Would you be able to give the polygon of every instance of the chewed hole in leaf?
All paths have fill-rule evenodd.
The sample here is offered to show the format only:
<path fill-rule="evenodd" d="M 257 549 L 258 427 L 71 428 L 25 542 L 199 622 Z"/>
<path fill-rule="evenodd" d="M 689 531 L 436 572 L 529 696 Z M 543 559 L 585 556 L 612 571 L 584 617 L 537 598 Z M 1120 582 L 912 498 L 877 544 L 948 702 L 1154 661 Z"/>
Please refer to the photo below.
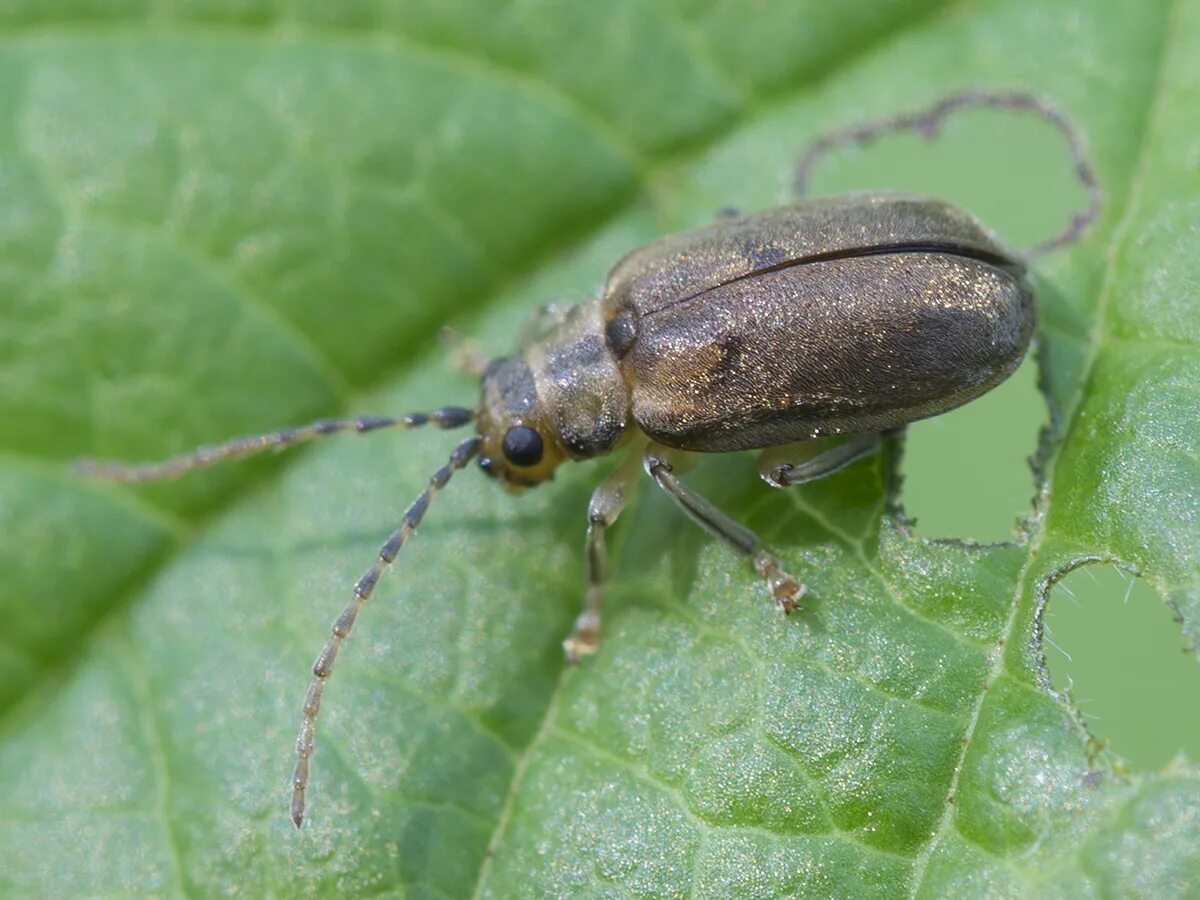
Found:
<path fill-rule="evenodd" d="M 976 108 L 950 116 L 934 140 L 927 140 L 910 132 L 889 134 L 864 149 L 848 149 L 836 151 L 818 166 L 810 188 L 814 195 L 860 190 L 887 190 L 915 192 L 946 199 L 974 213 L 1016 249 L 1031 246 L 1062 230 L 1074 213 L 1087 208 L 1087 192 L 1074 173 L 1074 163 L 1061 134 L 1052 125 L 1030 113 Z"/>
<path fill-rule="evenodd" d="M 1014 247 L 1026 248 L 1059 232 L 1075 212 L 1087 208 L 1087 193 L 1074 174 L 1072 158 L 1060 134 L 1048 123 L 1028 113 L 982 109 L 967 111 L 947 119 L 936 140 L 929 141 L 908 132 L 888 135 L 866 149 L 837 151 L 817 169 L 812 187 L 817 194 L 866 189 L 905 190 L 945 198 L 973 212 Z M 907 514 L 916 520 L 918 533 L 933 537 L 964 537 L 986 542 L 1011 538 L 1016 519 L 1028 513 L 1035 488 L 1027 460 L 1036 449 L 1038 428 L 1046 421 L 1046 406 L 1037 389 L 1036 367 L 1031 354 L 1017 372 L 996 390 L 954 412 L 910 427 L 903 465 L 904 483 L 901 499 Z"/>
<path fill-rule="evenodd" d="M 1030 512 L 1035 486 L 1028 460 L 1036 448 L 1038 431 L 1047 417 L 1045 401 L 1037 389 L 1036 365 L 1031 355 L 1006 382 L 977 400 L 947 414 L 913 424 L 908 429 L 902 468 L 904 478 L 901 498 L 906 514 L 915 520 L 918 533 L 933 537 L 964 537 L 988 543 L 1012 538 L 1015 521 Z"/>
<path fill-rule="evenodd" d="M 1055 688 L 1070 693 L 1090 732 L 1138 770 L 1156 771 L 1182 751 L 1191 759 L 1200 758 L 1200 719 L 1196 715 L 1196 697 L 1200 695 L 1200 668 L 1194 655 L 1185 650 L 1180 630 L 1167 606 L 1146 581 L 1111 565 L 1086 565 L 1067 575 L 1052 589 L 1046 611 L 1044 637 L 1046 659 Z"/>

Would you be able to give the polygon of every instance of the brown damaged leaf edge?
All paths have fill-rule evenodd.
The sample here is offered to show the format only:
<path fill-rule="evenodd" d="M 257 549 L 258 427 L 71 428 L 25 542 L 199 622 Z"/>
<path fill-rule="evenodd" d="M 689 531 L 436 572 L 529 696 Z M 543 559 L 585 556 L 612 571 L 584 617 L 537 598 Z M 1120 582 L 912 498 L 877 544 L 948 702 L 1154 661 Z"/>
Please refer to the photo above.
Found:
<path fill-rule="evenodd" d="M 929 109 L 854 126 L 817 139 L 795 172 L 799 194 L 818 160 L 843 143 L 865 143 L 894 130 L 915 130 L 932 137 L 947 114 L 979 106 L 1034 112 L 1061 130 L 1090 201 L 1060 233 L 1031 249 L 1023 259 L 969 214 L 940 200 L 897 194 L 858 194 L 807 200 L 753 215 L 724 214 L 709 227 L 668 237 L 633 251 L 614 266 L 599 297 L 572 307 L 539 309 L 514 355 L 491 361 L 464 357 L 464 366 L 481 379 L 481 402 L 473 409 L 454 406 L 403 416 L 331 420 L 235 440 L 147 466 L 81 460 L 79 470 L 92 477 L 135 483 L 176 477 L 209 465 L 338 433 L 426 426 L 453 429 L 474 423 L 476 433 L 458 444 L 405 514 L 355 588 L 313 667 L 297 742 L 291 813 L 297 828 L 303 823 L 319 705 L 340 651 L 379 579 L 423 519 L 435 495 L 472 460 L 514 494 L 550 479 L 561 463 L 624 452 L 624 459 L 594 491 L 587 512 L 585 605 L 564 645 L 570 663 L 598 650 L 607 566 L 605 537 L 645 472 L 695 523 L 751 562 L 780 610 L 795 611 L 806 589 L 758 539 L 679 478 L 697 454 L 760 449 L 759 477 L 781 489 L 827 476 L 880 449 L 885 434 L 967 403 L 1007 378 L 1025 355 L 1035 326 L 1034 299 L 1024 260 L 1075 241 L 1099 213 L 1099 191 L 1079 138 L 1063 115 L 1039 97 L 969 91 L 944 98 Z"/>

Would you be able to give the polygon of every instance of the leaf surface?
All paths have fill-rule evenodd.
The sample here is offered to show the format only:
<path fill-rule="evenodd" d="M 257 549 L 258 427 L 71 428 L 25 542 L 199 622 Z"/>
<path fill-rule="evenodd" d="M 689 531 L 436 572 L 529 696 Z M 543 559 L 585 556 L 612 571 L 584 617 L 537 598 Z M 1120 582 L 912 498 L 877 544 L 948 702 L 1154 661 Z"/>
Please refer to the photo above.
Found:
<path fill-rule="evenodd" d="M 1200 645 L 1200 497 L 1195 423 L 1200 420 L 1200 132 L 1200 4 L 936 2 L 511 4 L 251 2 L 0 3 L 0 784 L 0 890 L 15 895 L 404 893 L 409 896 L 743 896 L 1182 895 L 1200 879 L 1200 771 L 1182 758 L 1162 773 L 1132 774 L 1085 733 L 1067 699 L 1051 692 L 1039 641 L 1048 586 L 1077 564 L 1111 558 L 1141 573 L 1179 611 L 1186 639 Z M 450 322 L 503 355 L 537 302 L 586 299 L 619 254 L 661 234 L 706 223 L 717 209 L 782 203 L 796 152 L 821 130 L 976 85 L 1029 88 L 1053 99 L 1085 133 L 1106 195 L 1104 218 L 1081 245 L 1038 263 L 1043 384 L 1052 410 L 1035 510 L 1008 544 L 924 541 L 887 509 L 893 455 L 861 463 L 822 483 L 772 493 L 741 456 L 705 462 L 694 482 L 766 537 L 810 587 L 804 614 L 779 620 L 747 566 L 683 524 L 666 500 L 647 492 L 617 528 L 605 648 L 578 670 L 564 669 L 560 648 L 582 594 L 581 546 L 588 493 L 610 463 L 587 463 L 517 500 L 469 471 L 454 480 L 367 609 L 325 698 L 308 823 L 298 835 L 286 816 L 291 753 L 309 663 L 350 585 L 453 442 L 429 432 L 329 442 L 280 460 L 221 470 L 136 492 L 80 481 L 66 463 L 78 454 L 144 459 L 321 415 L 472 403 L 477 387 L 445 366 L 435 332 Z M 1058 223 L 1022 213 L 1035 173 L 966 166 L 997 197 L 975 209 L 1017 242 Z"/>

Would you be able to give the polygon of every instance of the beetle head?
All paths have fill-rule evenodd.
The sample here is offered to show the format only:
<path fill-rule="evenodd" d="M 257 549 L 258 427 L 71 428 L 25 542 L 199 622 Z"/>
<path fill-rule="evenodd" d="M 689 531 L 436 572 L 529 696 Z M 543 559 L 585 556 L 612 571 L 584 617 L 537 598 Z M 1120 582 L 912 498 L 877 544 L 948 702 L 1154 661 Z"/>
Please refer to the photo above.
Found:
<path fill-rule="evenodd" d="M 483 441 L 478 463 L 485 473 L 502 481 L 510 491 L 518 492 L 552 478 L 554 471 L 567 457 L 546 422 L 539 405 L 533 377 L 527 364 L 519 356 L 497 359 L 489 364 L 481 379 L 482 394 L 477 426 Z"/>

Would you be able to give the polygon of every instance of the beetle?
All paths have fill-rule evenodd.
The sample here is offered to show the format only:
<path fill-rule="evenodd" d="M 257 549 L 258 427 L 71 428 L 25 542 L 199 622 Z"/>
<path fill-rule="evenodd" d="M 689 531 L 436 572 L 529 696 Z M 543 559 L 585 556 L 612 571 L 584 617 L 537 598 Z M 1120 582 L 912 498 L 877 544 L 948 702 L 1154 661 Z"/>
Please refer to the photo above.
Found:
<path fill-rule="evenodd" d="M 867 142 L 889 131 L 912 128 L 931 136 L 950 112 L 974 106 L 1032 110 L 1064 133 L 1091 203 L 1065 230 L 1021 257 L 971 215 L 941 200 L 901 194 L 867 193 L 808 200 L 753 214 L 726 213 L 712 224 L 635 249 L 614 265 L 597 297 L 567 309 L 545 308 L 515 353 L 478 366 L 481 398 L 475 408 L 451 406 L 405 416 L 328 420 L 208 447 L 158 463 L 131 465 L 83 459 L 78 465 L 83 474 L 128 483 L 170 478 L 214 463 L 345 431 L 364 433 L 390 428 L 476 426 L 431 478 L 356 585 L 312 668 L 296 749 L 291 815 L 298 828 L 303 822 L 317 714 L 338 654 L 380 577 L 421 522 L 434 496 L 471 461 L 514 493 L 544 483 L 562 463 L 626 451 L 626 456 L 595 490 L 587 510 L 585 605 L 563 645 L 570 663 L 598 650 L 607 565 L 605 539 L 644 471 L 691 520 L 752 562 L 781 611 L 796 610 L 805 588 L 759 540 L 678 477 L 690 454 L 762 450 L 758 474 L 771 486 L 784 488 L 828 475 L 879 449 L 883 435 L 968 402 L 1006 379 L 1024 357 L 1035 328 L 1034 296 L 1024 260 L 1077 239 L 1099 212 L 1099 190 L 1077 136 L 1060 112 L 1032 95 L 968 92 L 949 96 L 925 111 L 887 118 L 833 133 L 816 141 L 796 169 L 799 192 L 816 161 L 839 144 Z"/>

